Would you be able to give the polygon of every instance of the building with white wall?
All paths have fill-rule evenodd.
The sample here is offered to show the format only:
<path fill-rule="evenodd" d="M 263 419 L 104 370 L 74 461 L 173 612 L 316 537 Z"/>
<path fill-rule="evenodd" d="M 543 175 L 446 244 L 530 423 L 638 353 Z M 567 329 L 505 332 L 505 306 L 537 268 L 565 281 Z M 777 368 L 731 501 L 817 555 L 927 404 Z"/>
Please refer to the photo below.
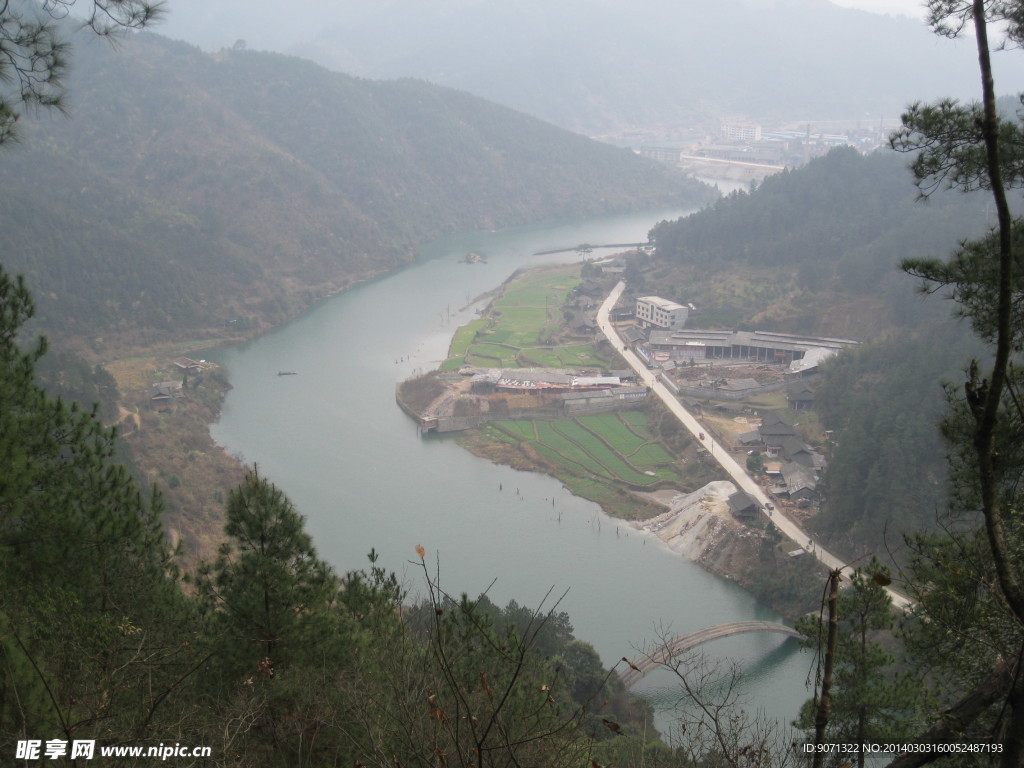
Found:
<path fill-rule="evenodd" d="M 721 134 L 723 138 L 730 141 L 753 142 L 761 141 L 762 135 L 762 129 L 760 125 L 747 123 L 721 123 Z"/>
<path fill-rule="evenodd" d="M 688 317 L 689 307 L 656 296 L 637 297 L 635 316 L 638 323 L 642 327 L 656 327 L 671 330 L 682 329 L 685 325 Z"/>

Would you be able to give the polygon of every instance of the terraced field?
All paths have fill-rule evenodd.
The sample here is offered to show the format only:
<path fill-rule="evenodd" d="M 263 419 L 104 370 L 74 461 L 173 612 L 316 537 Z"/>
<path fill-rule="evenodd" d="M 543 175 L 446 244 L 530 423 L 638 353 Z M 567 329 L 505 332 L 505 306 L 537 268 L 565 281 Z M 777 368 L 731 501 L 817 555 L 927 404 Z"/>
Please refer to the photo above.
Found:
<path fill-rule="evenodd" d="M 529 443 L 538 454 L 562 466 L 573 474 L 605 482 L 622 483 L 634 488 L 649 488 L 668 483 L 678 483 L 681 479 L 674 459 L 663 446 L 656 442 L 647 429 L 646 416 L 641 412 L 629 412 L 629 421 L 622 418 L 626 413 L 613 413 L 585 416 L 575 420 L 557 421 L 498 421 L 491 425 L 499 439 L 512 439 Z"/>
<path fill-rule="evenodd" d="M 657 514 L 661 508 L 635 493 L 673 487 L 687 488 L 703 476 L 700 464 L 682 462 L 652 435 L 644 410 L 583 416 L 575 420 L 507 420 L 491 422 L 462 435 L 463 444 L 480 455 L 526 469 L 542 471 L 558 478 L 570 492 L 599 503 L 609 514 L 627 519 L 642 519 Z M 535 270 L 509 281 L 485 317 L 473 321 L 457 331 L 442 369 L 452 371 L 467 365 L 505 369 L 529 367 L 605 371 L 622 364 L 603 358 L 595 345 L 574 340 L 565 327 L 565 318 L 577 310 L 571 300 L 573 289 L 582 281 L 578 264 L 549 269 Z"/>

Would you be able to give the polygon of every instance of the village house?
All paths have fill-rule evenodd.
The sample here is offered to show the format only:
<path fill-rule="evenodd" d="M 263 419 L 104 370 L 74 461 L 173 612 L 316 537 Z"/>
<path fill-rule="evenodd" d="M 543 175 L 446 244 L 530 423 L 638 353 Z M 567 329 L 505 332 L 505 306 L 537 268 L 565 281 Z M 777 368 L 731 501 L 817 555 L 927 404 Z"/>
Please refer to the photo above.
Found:
<path fill-rule="evenodd" d="M 784 438 L 789 438 L 797 436 L 797 430 L 793 425 L 789 423 L 775 411 L 766 411 L 762 416 L 762 420 L 758 431 L 762 439 L 766 444 L 773 440 L 780 440 Z"/>
<path fill-rule="evenodd" d="M 796 501 L 814 498 L 817 484 L 817 479 L 814 472 L 808 467 L 796 462 L 783 464 L 782 473 L 785 485 L 785 492 L 789 498 Z"/>
<path fill-rule="evenodd" d="M 181 357 L 173 360 L 173 365 L 185 375 L 195 375 L 201 373 L 205 370 L 206 366 L 204 362 L 195 360 L 185 357 Z"/>
<path fill-rule="evenodd" d="M 151 407 L 158 412 L 166 412 L 172 409 L 174 400 L 182 397 L 182 383 L 179 381 L 164 381 L 153 385 L 150 401 Z"/>
<path fill-rule="evenodd" d="M 755 518 L 759 510 L 759 505 L 746 493 L 742 491 L 738 491 L 728 497 L 728 506 L 733 516 L 742 521 L 749 521 Z"/>
<path fill-rule="evenodd" d="M 788 386 L 787 395 L 787 403 L 790 409 L 796 411 L 813 409 L 815 401 L 815 390 L 809 383 L 804 380 L 800 380 Z"/>

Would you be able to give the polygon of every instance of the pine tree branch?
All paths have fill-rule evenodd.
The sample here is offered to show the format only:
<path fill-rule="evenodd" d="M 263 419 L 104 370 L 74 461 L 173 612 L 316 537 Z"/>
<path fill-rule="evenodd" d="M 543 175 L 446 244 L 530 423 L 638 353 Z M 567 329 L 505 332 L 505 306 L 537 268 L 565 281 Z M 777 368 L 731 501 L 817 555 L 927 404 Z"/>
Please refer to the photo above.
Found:
<path fill-rule="evenodd" d="M 1014 679 L 1008 664 L 1000 663 L 992 674 L 953 706 L 945 711 L 937 722 L 917 739 L 910 743 L 924 745 L 950 744 L 963 742 L 965 733 L 969 725 L 973 722 L 992 705 L 1008 694 Z M 917 768 L 949 754 L 938 750 L 923 750 L 919 752 L 907 752 L 889 763 L 885 768 Z"/>

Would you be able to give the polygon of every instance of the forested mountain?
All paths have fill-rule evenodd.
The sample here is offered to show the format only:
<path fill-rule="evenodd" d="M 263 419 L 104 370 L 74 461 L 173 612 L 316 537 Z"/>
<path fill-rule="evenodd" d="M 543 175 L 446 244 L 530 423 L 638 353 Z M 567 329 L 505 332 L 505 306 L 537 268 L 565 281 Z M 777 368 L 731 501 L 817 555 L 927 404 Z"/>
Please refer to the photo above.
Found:
<path fill-rule="evenodd" d="M 40 318 L 52 333 L 89 337 L 126 329 L 145 336 L 279 321 L 315 298 L 411 260 L 422 241 L 455 231 L 597 215 L 659 204 L 688 204 L 708 199 L 708 191 L 677 173 L 466 94 L 411 80 L 376 82 L 344 76 L 292 57 L 242 51 L 212 55 L 147 33 L 126 38 L 117 50 L 93 39 L 77 39 L 70 86 L 72 121 L 54 115 L 29 116 L 22 128 L 23 142 L 0 162 L 0 249 L 9 271 L 25 273 L 38 301 Z"/>
<path fill-rule="evenodd" d="M 514 764 L 575 766 L 618 749 L 668 751 L 663 745 L 649 745 L 650 706 L 629 696 L 618 677 L 603 668 L 596 650 L 575 638 L 566 613 L 448 597 L 428 572 L 425 550 L 417 547 L 427 596 L 411 609 L 398 579 L 375 566 L 341 577 L 317 555 L 301 517 L 283 493 L 254 470 L 228 495 L 224 546 L 217 560 L 203 564 L 185 586 L 162 528 L 160 495 L 144 497 L 123 466 L 112 461 L 114 434 L 96 418 L 49 396 L 33 381 L 43 342 L 23 348 L 15 340 L 34 309 L 27 288 L 0 268 L 0 501 L 0 737 L 5 765 L 35 765 L 42 759 L 66 766 L 115 756 L 134 766 L 174 757 L 200 757 L 217 766 L 434 765 L 436 755 L 472 755 L 510 755 Z"/>
<path fill-rule="evenodd" d="M 850 554 L 901 546 L 900 532 L 931 526 L 945 496 L 945 454 L 937 425 L 945 407 L 942 382 L 962 380 L 964 366 L 980 349 L 967 324 L 951 317 L 951 303 L 916 295 L 920 282 L 898 269 L 903 258 L 944 258 L 964 237 L 981 236 L 991 224 L 985 200 L 943 191 L 919 201 L 904 156 L 886 150 L 864 157 L 851 150 L 836 150 L 804 168 L 770 177 L 753 194 L 737 193 L 684 220 L 662 223 L 653 231 L 658 247 L 658 259 L 645 270 L 645 283 L 638 288 L 695 302 L 700 312 L 691 322 L 702 327 L 729 326 L 838 335 L 864 340 L 864 345 L 827 365 L 816 403 L 827 428 L 835 429 L 835 443 L 825 477 L 826 505 L 816 524 Z"/>
<path fill-rule="evenodd" d="M 594 0 L 495 2 L 488 0 L 434 0 L 428 3 L 391 0 L 375 3 L 301 1 L 282 9 L 279 4 L 227 0 L 214 4 L 200 0 L 178 0 L 171 10 L 164 33 L 217 49 L 244 39 L 250 47 L 297 53 L 342 72 L 371 77 L 415 76 L 476 94 L 590 135 L 667 127 L 684 133 L 696 125 L 715 130 L 719 119 L 808 120 L 844 118 L 875 126 L 880 117 L 894 118 L 913 99 L 974 94 L 972 47 L 939 46 L 920 18 L 892 18 L 836 6 L 823 0 L 736 0 L 730 3 Z M 1020 63 L 1004 56 L 996 66 L 1020 68 Z"/>

